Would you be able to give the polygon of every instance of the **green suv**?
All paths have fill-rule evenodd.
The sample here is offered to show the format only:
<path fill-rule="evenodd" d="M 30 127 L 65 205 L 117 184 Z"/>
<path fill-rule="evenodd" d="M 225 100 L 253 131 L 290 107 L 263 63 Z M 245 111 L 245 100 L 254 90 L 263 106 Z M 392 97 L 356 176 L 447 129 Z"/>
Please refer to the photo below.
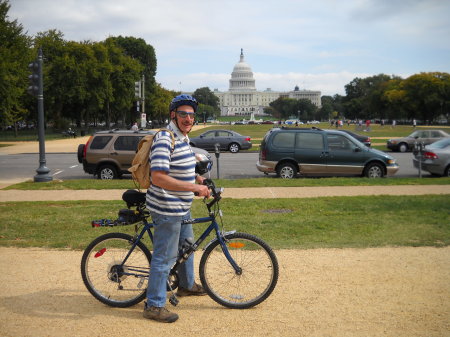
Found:
<path fill-rule="evenodd" d="M 393 175 L 398 171 L 399 167 L 393 157 L 381 151 L 367 147 L 349 134 L 336 130 L 324 130 L 317 128 L 295 128 L 283 127 L 270 129 L 263 139 L 260 146 L 259 159 L 256 165 L 258 170 L 266 174 L 274 173 L 283 178 L 294 178 L 299 173 L 304 176 L 361 176 L 376 178 Z"/>

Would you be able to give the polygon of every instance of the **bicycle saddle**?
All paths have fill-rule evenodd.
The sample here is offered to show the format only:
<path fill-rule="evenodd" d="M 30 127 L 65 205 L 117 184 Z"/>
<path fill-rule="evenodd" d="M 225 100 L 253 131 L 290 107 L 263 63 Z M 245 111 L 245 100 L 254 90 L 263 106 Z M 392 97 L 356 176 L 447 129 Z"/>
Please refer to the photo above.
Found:
<path fill-rule="evenodd" d="M 145 192 L 141 192 L 134 190 L 128 190 L 123 193 L 122 198 L 127 204 L 128 207 L 133 206 L 138 206 L 145 203 L 146 198 L 146 194 Z"/>

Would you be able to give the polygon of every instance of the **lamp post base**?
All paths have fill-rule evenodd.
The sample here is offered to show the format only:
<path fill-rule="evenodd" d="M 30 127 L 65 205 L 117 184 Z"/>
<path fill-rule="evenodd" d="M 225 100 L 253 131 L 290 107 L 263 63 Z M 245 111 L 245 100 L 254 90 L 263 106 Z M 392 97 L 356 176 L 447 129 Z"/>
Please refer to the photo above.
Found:
<path fill-rule="evenodd" d="M 51 181 L 53 180 L 52 176 L 51 176 L 47 174 L 51 171 L 45 166 L 40 166 L 36 171 L 38 174 L 34 176 L 34 182 L 46 182 Z"/>

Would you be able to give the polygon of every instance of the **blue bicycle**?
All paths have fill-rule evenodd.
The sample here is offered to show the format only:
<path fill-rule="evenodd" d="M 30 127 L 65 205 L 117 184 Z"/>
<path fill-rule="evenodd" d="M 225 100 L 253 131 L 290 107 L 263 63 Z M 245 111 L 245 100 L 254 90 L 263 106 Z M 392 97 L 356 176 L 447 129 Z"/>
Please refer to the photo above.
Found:
<path fill-rule="evenodd" d="M 204 183 L 210 188 L 212 199 L 209 203 L 204 200 L 210 216 L 186 220 L 185 223 L 211 223 L 195 242 L 186 241 L 179 253 L 175 264 L 171 269 L 167 283 L 167 290 L 172 293 L 168 301 L 173 305 L 177 305 L 178 301 L 174 291 L 178 286 L 179 281 L 177 271 L 178 266 L 197 250 L 205 239 L 214 231 L 216 237 L 204 246 L 199 266 L 199 274 L 201 282 L 208 295 L 216 302 L 228 308 L 241 309 L 253 307 L 268 298 L 277 284 L 279 269 L 276 255 L 267 243 L 254 235 L 232 231 L 227 233 L 221 229 L 216 219 L 222 223 L 222 212 L 219 205 L 223 189 L 216 188 L 212 180 L 206 179 Z M 91 222 L 93 227 L 116 226 L 135 224 L 135 236 L 118 232 L 105 234 L 93 240 L 84 251 L 81 262 L 81 272 L 84 283 L 91 294 L 101 302 L 114 307 L 128 307 L 136 304 L 145 299 L 152 254 L 142 240 L 146 232 L 153 242 L 152 225 L 148 220 L 149 214 L 145 205 L 145 194 L 134 190 L 128 190 L 123 195 L 123 199 L 127 204 L 128 208 L 120 211 L 118 220 L 100 220 Z"/>

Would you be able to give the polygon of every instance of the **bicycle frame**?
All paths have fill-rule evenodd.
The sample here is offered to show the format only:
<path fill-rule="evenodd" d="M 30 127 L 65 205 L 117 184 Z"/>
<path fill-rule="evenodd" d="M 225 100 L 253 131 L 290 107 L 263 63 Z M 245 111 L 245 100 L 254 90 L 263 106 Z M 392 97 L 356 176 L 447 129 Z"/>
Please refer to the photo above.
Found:
<path fill-rule="evenodd" d="M 171 269 L 171 271 L 175 270 L 182 263 L 193 253 L 194 253 L 201 244 L 210 234 L 214 230 L 217 238 L 212 239 L 208 245 L 218 239 L 223 252 L 230 264 L 238 275 L 241 274 L 242 270 L 233 259 L 226 245 L 224 237 L 228 232 L 223 235 L 220 230 L 218 223 L 216 222 L 214 214 L 210 213 L 210 216 L 206 217 L 187 219 L 182 222 L 182 224 L 192 224 L 210 222 L 211 220 L 211 223 L 200 236 L 191 246 L 192 249 L 187 253 L 187 256 L 178 255 L 176 262 Z M 142 239 L 146 232 L 147 232 L 152 242 L 153 242 L 153 235 L 151 229 L 154 225 L 153 223 L 149 223 L 145 218 L 143 221 L 144 226 L 133 242 L 132 246 L 122 262 L 120 266 L 124 265 L 135 248 L 138 242 Z"/>

